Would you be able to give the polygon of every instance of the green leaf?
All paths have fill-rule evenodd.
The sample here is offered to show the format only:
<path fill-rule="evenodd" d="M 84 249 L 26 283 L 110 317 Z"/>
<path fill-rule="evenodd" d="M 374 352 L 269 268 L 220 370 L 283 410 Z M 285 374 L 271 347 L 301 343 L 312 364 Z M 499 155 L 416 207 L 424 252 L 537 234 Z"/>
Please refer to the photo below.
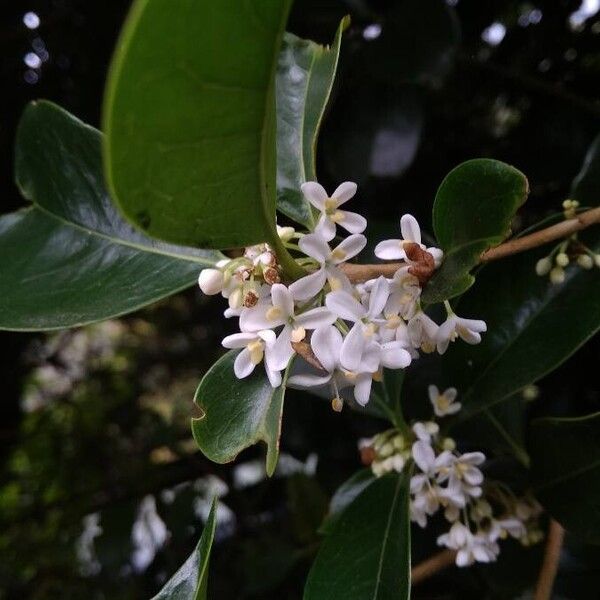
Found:
<path fill-rule="evenodd" d="M 16 330 L 43 330 L 76 326 L 128 313 L 194 284 L 201 269 L 225 257 L 221 253 L 174 246 L 155 241 L 136 231 L 119 217 L 104 186 L 101 164 L 101 134 L 50 102 L 36 102 L 28 106 L 19 124 L 16 143 L 16 180 L 24 196 L 34 204 L 29 208 L 0 217 L 0 328 Z"/>
<path fill-rule="evenodd" d="M 594 140 L 587 151 L 582 168 L 574 180 L 570 192 L 570 197 L 579 201 L 582 206 L 596 206 L 600 204 L 600 133 Z"/>
<path fill-rule="evenodd" d="M 342 484 L 336 491 L 331 499 L 328 513 L 319 530 L 321 534 L 326 534 L 330 533 L 335 523 L 348 505 L 370 485 L 377 479 L 370 469 L 365 468 L 358 471 Z"/>
<path fill-rule="evenodd" d="M 203 247 L 221 248 L 236 247 L 267 241 L 277 242 L 275 227 L 276 181 L 276 150 L 275 75 L 280 45 L 291 0 L 193 0 L 174 3 L 161 0 L 136 0 L 125 25 L 110 69 L 104 105 L 105 167 L 110 188 L 127 218 L 152 235 L 171 242 Z"/>
<path fill-rule="evenodd" d="M 196 548 L 187 560 L 152 600 L 207 600 L 208 569 L 210 554 L 215 532 L 217 499 L 215 498 L 201 537 Z"/>
<path fill-rule="evenodd" d="M 445 384 L 457 386 L 464 406 L 456 421 L 464 421 L 505 400 L 525 386 L 536 381 L 560 365 L 600 329 L 600 278 L 595 271 L 587 271 L 574 264 L 567 268 L 565 283 L 558 285 L 552 284 L 547 277 L 538 277 L 535 273 L 535 264 L 548 250 L 541 248 L 534 252 L 510 257 L 486 266 L 479 275 L 477 285 L 460 300 L 459 311 L 460 316 L 485 320 L 489 329 L 478 346 L 472 346 L 459 342 L 454 343 L 443 363 Z M 596 252 L 600 250 L 600 236 L 595 232 L 595 243 L 589 243 Z"/>
<path fill-rule="evenodd" d="M 261 366 L 250 376 L 244 379 L 237 379 L 233 369 L 234 361 L 239 351 L 229 351 L 215 363 L 203 378 L 196 392 L 195 401 L 202 412 L 202 416 L 192 420 L 192 429 L 194 437 L 201 451 L 211 460 L 220 464 L 232 461 L 244 449 L 260 441 L 267 443 L 266 471 L 269 476 L 273 474 L 278 460 L 282 413 L 289 365 L 280 387 L 272 388 Z"/>
<path fill-rule="evenodd" d="M 433 227 L 439 244 L 445 253 L 444 262 L 425 288 L 423 298 L 426 303 L 435 303 L 459 295 L 471 286 L 475 279 L 469 271 L 478 264 L 481 253 L 493 246 L 500 244 L 510 233 L 510 224 L 518 208 L 525 202 L 528 192 L 527 178 L 517 169 L 499 161 L 488 159 L 474 159 L 461 164 L 448 174 L 437 191 L 433 211 Z"/>
<path fill-rule="evenodd" d="M 292 219 L 310 229 L 314 229 L 315 221 L 311 206 L 304 198 L 300 190 L 302 183 L 316 180 L 316 161 L 317 139 L 336 74 L 342 34 L 350 22 L 347 16 L 340 22 L 332 47 L 325 47 L 308 40 L 304 40 L 288 33 L 284 35 L 282 48 L 279 58 L 277 78 L 277 177 L 278 209 Z"/>
<path fill-rule="evenodd" d="M 576 418 L 547 418 L 537 419 L 532 422 L 529 441 L 529 446 L 532 459 L 531 475 L 536 496 L 552 516 L 570 532 L 587 542 L 600 543 L 600 412 L 589 416 Z"/>
<path fill-rule="evenodd" d="M 333 526 L 331 533 L 324 540 L 309 574 L 304 593 L 304 600 L 328 600 L 340 598 L 347 600 L 398 600 L 410 598 L 410 528 L 408 512 L 408 497 L 409 478 L 401 475 L 388 475 L 379 479 L 364 489 L 346 509 Z"/>

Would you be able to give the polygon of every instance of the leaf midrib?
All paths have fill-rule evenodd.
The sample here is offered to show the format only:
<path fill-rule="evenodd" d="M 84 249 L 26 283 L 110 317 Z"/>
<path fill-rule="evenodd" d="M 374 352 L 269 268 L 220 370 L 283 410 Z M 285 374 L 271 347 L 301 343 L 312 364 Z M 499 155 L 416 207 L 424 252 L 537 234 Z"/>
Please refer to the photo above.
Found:
<path fill-rule="evenodd" d="M 397 483 L 392 502 L 391 507 L 383 537 L 377 572 L 377 576 L 375 582 L 375 586 L 371 600 L 377 600 L 378 593 L 381 583 L 381 575 L 383 568 L 384 557 L 386 548 L 389 541 L 391 526 L 395 511 L 398 497 L 403 481 L 403 477 L 398 477 Z"/>
<path fill-rule="evenodd" d="M 32 206 L 26 209 L 26 211 L 35 210 L 39 211 L 48 217 L 58 222 L 62 225 L 82 232 L 87 235 L 103 239 L 115 244 L 131 248 L 143 252 L 167 257 L 207 266 L 214 265 L 212 261 L 198 257 L 173 253 L 125 240 L 121 238 L 113 237 L 95 230 L 87 228 L 73 221 L 69 221 L 45 208 L 35 201 Z"/>

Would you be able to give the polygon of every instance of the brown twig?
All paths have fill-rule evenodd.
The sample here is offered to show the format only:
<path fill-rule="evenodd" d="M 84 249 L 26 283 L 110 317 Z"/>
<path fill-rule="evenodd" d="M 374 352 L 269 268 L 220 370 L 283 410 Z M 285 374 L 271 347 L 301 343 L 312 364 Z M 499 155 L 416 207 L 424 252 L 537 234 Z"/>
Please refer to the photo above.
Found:
<path fill-rule="evenodd" d="M 552 591 L 558 568 L 559 560 L 564 538 L 564 529 L 559 523 L 552 519 L 550 522 L 543 563 L 539 574 L 534 596 L 534 600 L 550 600 L 552 595 Z"/>
<path fill-rule="evenodd" d="M 411 573 L 411 581 L 412 585 L 416 585 L 454 564 L 456 553 L 454 550 L 446 549 L 421 562 L 412 568 Z"/>
<path fill-rule="evenodd" d="M 577 216 L 520 238 L 515 238 L 486 251 L 480 257 L 481 262 L 490 262 L 540 246 L 553 241 L 567 237 L 592 225 L 600 223 L 600 207 L 598 207 L 581 213 Z M 391 277 L 405 262 L 397 262 L 396 263 L 374 264 L 355 264 L 347 263 L 340 266 L 351 281 L 355 283 L 360 283 L 380 276 Z"/>

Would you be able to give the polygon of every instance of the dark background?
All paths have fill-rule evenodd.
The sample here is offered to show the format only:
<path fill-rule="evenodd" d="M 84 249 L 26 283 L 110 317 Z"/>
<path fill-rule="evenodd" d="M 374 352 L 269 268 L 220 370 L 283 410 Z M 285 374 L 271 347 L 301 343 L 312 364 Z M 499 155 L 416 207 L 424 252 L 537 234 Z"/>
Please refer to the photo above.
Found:
<path fill-rule="evenodd" d="M 300 598 L 303 581 L 318 541 L 316 531 L 330 493 L 359 466 L 355 440 L 381 428 L 381 423 L 345 412 L 334 416 L 327 404 L 298 395 L 287 400 L 282 448 L 290 457 L 287 471 L 271 481 L 260 480 L 242 490 L 239 471 L 209 463 L 190 445 L 189 424 L 194 386 L 218 353 L 223 330 L 220 301 L 207 301 L 193 290 L 107 327 L 93 326 L 78 332 L 46 335 L 2 333 L 0 432 L 0 598 L 149 598 L 185 559 L 199 537 L 206 498 L 225 483 L 230 491 L 222 500 L 234 515 L 219 528 L 210 581 L 213 598 Z M 531 196 L 520 218 L 523 227 L 559 209 L 589 145 L 600 129 L 600 106 L 596 100 L 600 70 L 600 19 L 594 14 L 577 27 L 568 24 L 580 1 L 512 2 L 474 0 L 405 2 L 296 0 L 288 29 L 323 43 L 330 42 L 340 17 L 350 12 L 353 23 L 344 38 L 339 77 L 320 142 L 319 167 L 321 181 L 330 187 L 347 178 L 360 183 L 356 208 L 367 215 L 375 238 L 395 230 L 400 212 L 413 212 L 427 228 L 434 192 L 445 174 L 460 161 L 475 157 L 493 157 L 514 164 L 530 178 Z M 2 213 L 24 205 L 12 180 L 13 139 L 20 113 L 31 99 L 50 98 L 85 121 L 98 126 L 106 69 L 129 2 L 124 0 L 15 0 L 0 6 L 1 91 L 0 96 L 0 199 Z M 584 414 L 599 409 L 598 386 L 589 369 L 597 363 L 598 343 L 593 342 L 540 384 L 541 394 L 531 411 L 560 413 L 567 399 Z M 497 571 L 474 569 L 469 575 L 451 570 L 416 591 L 416 597 L 483 598 L 486 584 L 493 597 L 511 597 L 500 565 Z M 589 549 L 572 545 L 571 565 L 559 579 L 559 589 L 567 598 L 591 598 L 590 582 L 582 576 Z M 82 540 L 86 515 L 98 513 L 101 532 L 96 531 L 93 555 L 86 554 Z M 483 40 L 482 33 L 493 23 L 501 23 L 507 31 L 497 46 Z M 262 449 L 255 447 L 238 459 L 260 472 Z M 136 545 L 156 548 L 143 560 L 132 538 L 133 522 L 147 537 Z M 36 11 L 42 23 L 38 29 L 28 30 L 21 21 L 26 11 Z M 155 502 L 161 522 L 151 509 L 145 529 L 138 504 Z M 34 50 L 43 59 L 40 69 L 27 68 L 23 57 Z M 415 554 L 432 552 L 417 538 Z M 374 23 L 382 27 L 378 40 L 365 39 L 375 32 Z M 315 476 L 311 463 L 311 455 L 319 457 Z M 170 531 L 165 541 L 160 522 Z"/>

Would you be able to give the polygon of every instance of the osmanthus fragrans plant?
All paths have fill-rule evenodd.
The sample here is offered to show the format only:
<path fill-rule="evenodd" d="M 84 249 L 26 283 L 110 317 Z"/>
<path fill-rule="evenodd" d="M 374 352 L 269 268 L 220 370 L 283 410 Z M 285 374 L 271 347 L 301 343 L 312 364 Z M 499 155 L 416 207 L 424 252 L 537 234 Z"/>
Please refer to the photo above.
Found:
<path fill-rule="evenodd" d="M 515 237 L 510 225 L 529 194 L 527 178 L 514 167 L 492 159 L 474 159 L 458 165 L 441 181 L 433 205 L 434 245 L 428 245 L 414 216 L 399 213 L 397 238 L 380 241 L 365 262 L 368 222 L 356 210 L 361 191 L 349 180 L 328 191 L 316 181 L 317 138 L 334 81 L 346 19 L 327 48 L 284 32 L 290 0 L 204 1 L 139 0 L 134 3 L 117 47 L 107 84 L 102 134 L 49 102 L 34 102 L 24 112 L 16 139 L 16 179 L 30 207 L 0 218 L 0 327 L 11 330 L 38 331 L 73 327 L 125 314 L 198 283 L 203 293 L 226 298 L 224 317 L 236 321 L 240 331 L 223 339 L 228 350 L 204 376 L 194 397 L 202 415 L 191 423 L 200 451 L 218 463 L 232 462 L 240 451 L 262 440 L 266 445 L 266 472 L 272 475 L 277 463 L 286 389 L 292 386 L 329 400 L 334 411 L 352 409 L 374 414 L 387 423 L 376 436 L 356 442 L 364 466 L 335 493 L 303 595 L 307 600 L 408 598 L 413 584 L 443 565 L 497 561 L 507 537 L 527 546 L 546 542 L 548 557 L 540 574 L 539 598 L 549 591 L 563 528 L 589 542 L 600 542 L 600 414 L 571 418 L 544 418 L 525 423 L 522 391 L 565 361 L 600 328 L 600 230 L 591 226 L 600 222 L 600 144 L 594 143 L 558 214 Z M 206 598 L 209 557 L 216 524 L 214 509 L 195 552 L 157 598 Z M 421 528 L 435 527 L 440 553 L 411 569 L 411 522 Z M 494 468 L 496 455 L 510 455 L 522 476 L 506 479 Z M 410 403 L 423 417 L 409 422 L 403 414 Z"/>

